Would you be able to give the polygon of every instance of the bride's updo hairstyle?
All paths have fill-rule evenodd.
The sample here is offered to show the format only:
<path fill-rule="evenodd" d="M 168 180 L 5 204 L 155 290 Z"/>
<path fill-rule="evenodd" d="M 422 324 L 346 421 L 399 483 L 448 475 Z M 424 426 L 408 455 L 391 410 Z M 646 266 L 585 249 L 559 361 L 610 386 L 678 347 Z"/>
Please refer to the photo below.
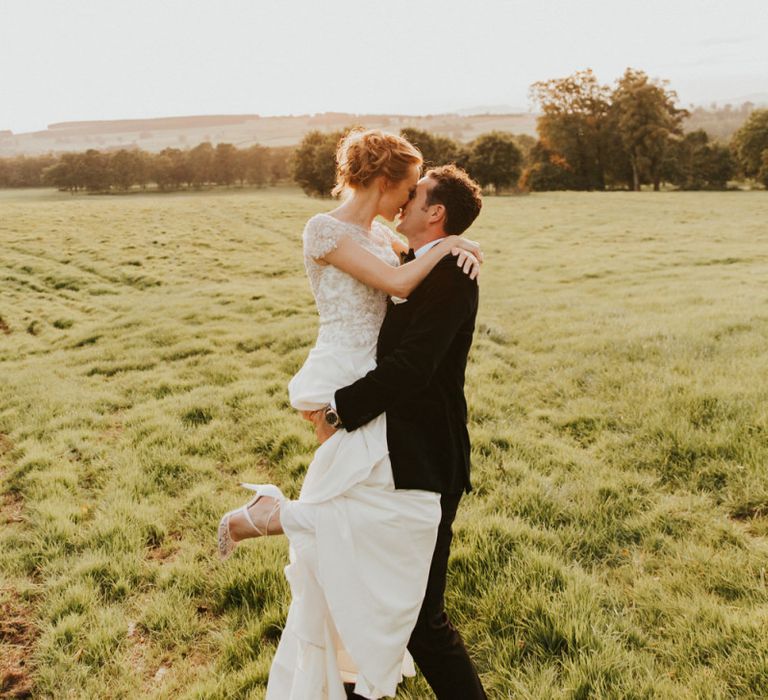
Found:
<path fill-rule="evenodd" d="M 341 139 L 338 145 L 336 155 L 337 168 L 336 181 L 332 194 L 336 196 L 348 188 L 352 189 L 363 188 L 371 184 L 376 177 L 383 176 L 391 182 L 397 182 L 407 178 L 409 167 L 414 164 L 421 165 L 423 161 L 421 152 L 405 138 L 376 129 L 366 130 L 354 129 Z"/>

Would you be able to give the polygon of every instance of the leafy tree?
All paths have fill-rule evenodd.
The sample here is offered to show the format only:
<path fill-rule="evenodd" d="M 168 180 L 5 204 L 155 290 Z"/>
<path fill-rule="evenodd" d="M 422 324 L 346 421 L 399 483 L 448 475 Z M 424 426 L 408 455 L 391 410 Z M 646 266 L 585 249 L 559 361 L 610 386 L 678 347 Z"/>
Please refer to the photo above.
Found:
<path fill-rule="evenodd" d="M 537 120 L 537 130 L 544 148 L 559 153 L 567 162 L 572 174 L 572 181 L 577 189 L 605 189 L 608 160 L 615 150 L 615 134 L 610 127 L 610 88 L 600 84 L 592 71 L 588 69 L 563 78 L 540 81 L 531 85 L 531 98 L 540 105 L 542 114 Z"/>
<path fill-rule="evenodd" d="M 155 182 L 160 190 L 166 190 L 173 182 L 173 164 L 171 156 L 168 152 L 175 149 L 164 149 L 152 158 L 150 167 L 152 180 Z"/>
<path fill-rule="evenodd" d="M 516 134 L 514 137 L 517 144 L 520 149 L 525 162 L 529 161 L 532 152 L 538 142 L 536 138 L 527 134 Z"/>
<path fill-rule="evenodd" d="M 725 189 L 729 180 L 735 175 L 736 165 L 727 146 L 710 141 L 708 134 L 701 129 L 687 134 L 679 141 L 672 145 L 667 154 L 662 175 L 665 179 L 685 190 Z"/>
<path fill-rule="evenodd" d="M 142 172 L 144 165 L 144 161 L 138 151 L 131 151 L 122 149 L 110 155 L 109 160 L 110 182 L 115 185 L 118 189 L 125 190 L 130 189 L 133 184 L 139 184 L 142 179 Z"/>
<path fill-rule="evenodd" d="M 762 163 L 760 171 L 758 173 L 758 179 L 768 190 L 768 148 L 762 153 Z"/>
<path fill-rule="evenodd" d="M 171 172 L 172 182 L 175 187 L 179 187 L 185 183 L 189 188 L 194 184 L 195 176 L 190 150 L 181 150 L 177 148 L 171 148 L 163 150 L 169 154 L 172 166 Z"/>
<path fill-rule="evenodd" d="M 244 175 L 249 184 L 260 186 L 265 185 L 269 179 L 270 175 L 270 151 L 266 147 L 256 144 L 242 152 L 243 157 Z"/>
<path fill-rule="evenodd" d="M 153 156 L 151 160 L 151 177 L 161 190 L 179 188 L 185 182 L 189 187 L 194 179 L 189 157 L 189 151 L 183 151 L 177 148 L 165 148 L 160 153 Z"/>
<path fill-rule="evenodd" d="M 470 144 L 470 148 L 467 169 L 471 176 L 478 181 L 481 186 L 485 187 L 491 184 L 497 194 L 504 188 L 516 184 L 520 176 L 523 155 L 512 134 L 499 131 L 493 131 L 479 136 Z"/>
<path fill-rule="evenodd" d="M 677 137 L 682 135 L 682 123 L 688 112 L 675 107 L 676 93 L 666 89 L 666 81 L 651 81 L 644 72 L 628 68 L 619 80 L 612 96 L 612 107 L 616 128 L 626 151 L 632 171 L 632 188 L 638 192 L 644 178 L 653 183 L 654 190 L 659 191 L 664 162 L 667 152 Z"/>
<path fill-rule="evenodd" d="M 152 154 L 142 150 L 135 150 L 137 158 L 136 182 L 142 189 L 146 189 L 147 185 L 151 180 L 151 172 Z"/>
<path fill-rule="evenodd" d="M 63 153 L 57 163 L 47 168 L 43 174 L 43 183 L 49 185 L 53 186 L 63 191 L 69 191 L 73 193 L 84 187 L 84 182 L 82 176 L 82 154 L 74 153 Z"/>
<path fill-rule="evenodd" d="M 329 196 L 335 184 L 336 176 L 336 169 L 335 154 L 337 145 L 344 132 L 324 133 L 318 130 L 314 130 L 307 133 L 294 154 L 293 165 L 294 179 L 308 195 L 321 196 L 325 197 Z"/>
<path fill-rule="evenodd" d="M 748 177 L 759 177 L 764 167 L 764 155 L 768 148 L 768 109 L 753 111 L 747 120 L 734 136 L 732 142 L 732 147 L 741 170 Z"/>
<path fill-rule="evenodd" d="M 726 189 L 728 181 L 736 176 L 737 166 L 727 145 L 716 143 L 710 143 L 694 154 L 694 166 L 701 175 L 704 189 Z"/>
<path fill-rule="evenodd" d="M 234 145 L 227 143 L 220 143 L 215 147 L 212 170 L 212 180 L 218 184 L 222 184 L 228 186 L 234 182 L 238 174 L 239 166 L 238 161 L 237 150 Z"/>
<path fill-rule="evenodd" d="M 536 191 L 571 190 L 580 189 L 581 182 L 573 172 L 571 167 L 563 156 L 546 148 L 542 143 L 538 142 L 532 148 L 529 155 L 529 164 L 524 171 L 520 180 L 521 187 L 527 190 Z"/>
<path fill-rule="evenodd" d="M 38 187 L 44 184 L 42 177 L 43 171 L 56 163 L 58 159 L 53 155 L 30 156 L 19 155 L 2 161 L 0 165 L 0 186 L 13 187 Z"/>
<path fill-rule="evenodd" d="M 110 186 L 109 160 L 108 156 L 95 149 L 88 149 L 82 157 L 79 164 L 81 169 L 82 182 L 86 189 L 93 191 L 101 191 L 108 190 Z"/>
<path fill-rule="evenodd" d="M 400 134 L 419 149 L 423 156 L 425 168 L 447 164 L 458 160 L 461 152 L 461 146 L 455 141 L 447 137 L 411 127 L 401 129 Z"/>
<path fill-rule="evenodd" d="M 734 177 L 736 170 L 736 165 L 728 147 L 711 141 L 707 133 L 702 130 L 687 134 L 682 141 L 686 145 L 690 144 L 690 173 L 686 185 L 691 189 L 725 189 L 729 180 Z"/>
<path fill-rule="evenodd" d="M 234 155 L 233 176 L 235 180 L 242 187 L 245 183 L 247 172 L 247 151 L 243 149 L 239 149 L 235 148 Z"/>
<path fill-rule="evenodd" d="M 289 146 L 284 147 L 273 147 L 269 148 L 269 182 L 272 184 L 287 180 L 291 177 L 291 165 L 293 161 L 295 151 L 295 147 Z"/>
<path fill-rule="evenodd" d="M 215 180 L 214 167 L 215 154 L 213 147 L 210 142 L 203 142 L 198 145 L 189 151 L 188 163 L 189 163 L 192 184 L 198 187 Z"/>

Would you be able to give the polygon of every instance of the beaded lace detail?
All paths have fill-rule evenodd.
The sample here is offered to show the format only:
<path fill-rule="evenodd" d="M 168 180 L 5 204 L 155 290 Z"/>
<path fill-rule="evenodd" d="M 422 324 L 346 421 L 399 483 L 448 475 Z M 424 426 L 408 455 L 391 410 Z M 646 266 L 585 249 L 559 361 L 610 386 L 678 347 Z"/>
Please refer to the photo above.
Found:
<path fill-rule="evenodd" d="M 386 226 L 378 222 L 374 222 L 370 232 L 357 225 L 341 221 L 328 214 L 317 214 L 306 223 L 303 235 L 304 263 L 320 317 L 318 344 L 332 344 L 342 347 L 368 347 L 376 343 L 380 327 L 385 314 L 387 295 L 382 291 L 366 286 L 338 268 L 317 260 L 337 247 L 342 237 L 347 236 L 367 250 L 394 267 L 400 262 L 390 246 L 394 236 Z"/>

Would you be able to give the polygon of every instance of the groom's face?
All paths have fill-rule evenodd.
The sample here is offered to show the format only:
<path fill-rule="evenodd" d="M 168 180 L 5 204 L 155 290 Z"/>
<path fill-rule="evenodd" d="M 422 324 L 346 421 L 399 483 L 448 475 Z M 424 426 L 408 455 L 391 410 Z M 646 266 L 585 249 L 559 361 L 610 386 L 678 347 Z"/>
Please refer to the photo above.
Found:
<path fill-rule="evenodd" d="M 427 228 L 430 208 L 427 204 L 427 199 L 430 191 L 435 183 L 433 179 L 426 175 L 418 181 L 412 196 L 401 209 L 399 217 L 399 221 L 396 227 L 397 231 L 407 236 L 424 232 Z"/>

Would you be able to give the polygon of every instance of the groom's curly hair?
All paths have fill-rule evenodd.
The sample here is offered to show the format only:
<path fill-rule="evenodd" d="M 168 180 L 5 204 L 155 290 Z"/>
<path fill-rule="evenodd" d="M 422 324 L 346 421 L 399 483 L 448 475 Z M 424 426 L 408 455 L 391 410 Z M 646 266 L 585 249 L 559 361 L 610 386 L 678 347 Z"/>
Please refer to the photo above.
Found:
<path fill-rule="evenodd" d="M 460 235 L 473 223 L 479 214 L 482 206 L 481 188 L 463 169 L 453 164 L 448 164 L 428 170 L 425 175 L 436 181 L 427 196 L 426 205 L 442 204 L 445 208 L 446 213 L 443 228 L 445 233 Z"/>

